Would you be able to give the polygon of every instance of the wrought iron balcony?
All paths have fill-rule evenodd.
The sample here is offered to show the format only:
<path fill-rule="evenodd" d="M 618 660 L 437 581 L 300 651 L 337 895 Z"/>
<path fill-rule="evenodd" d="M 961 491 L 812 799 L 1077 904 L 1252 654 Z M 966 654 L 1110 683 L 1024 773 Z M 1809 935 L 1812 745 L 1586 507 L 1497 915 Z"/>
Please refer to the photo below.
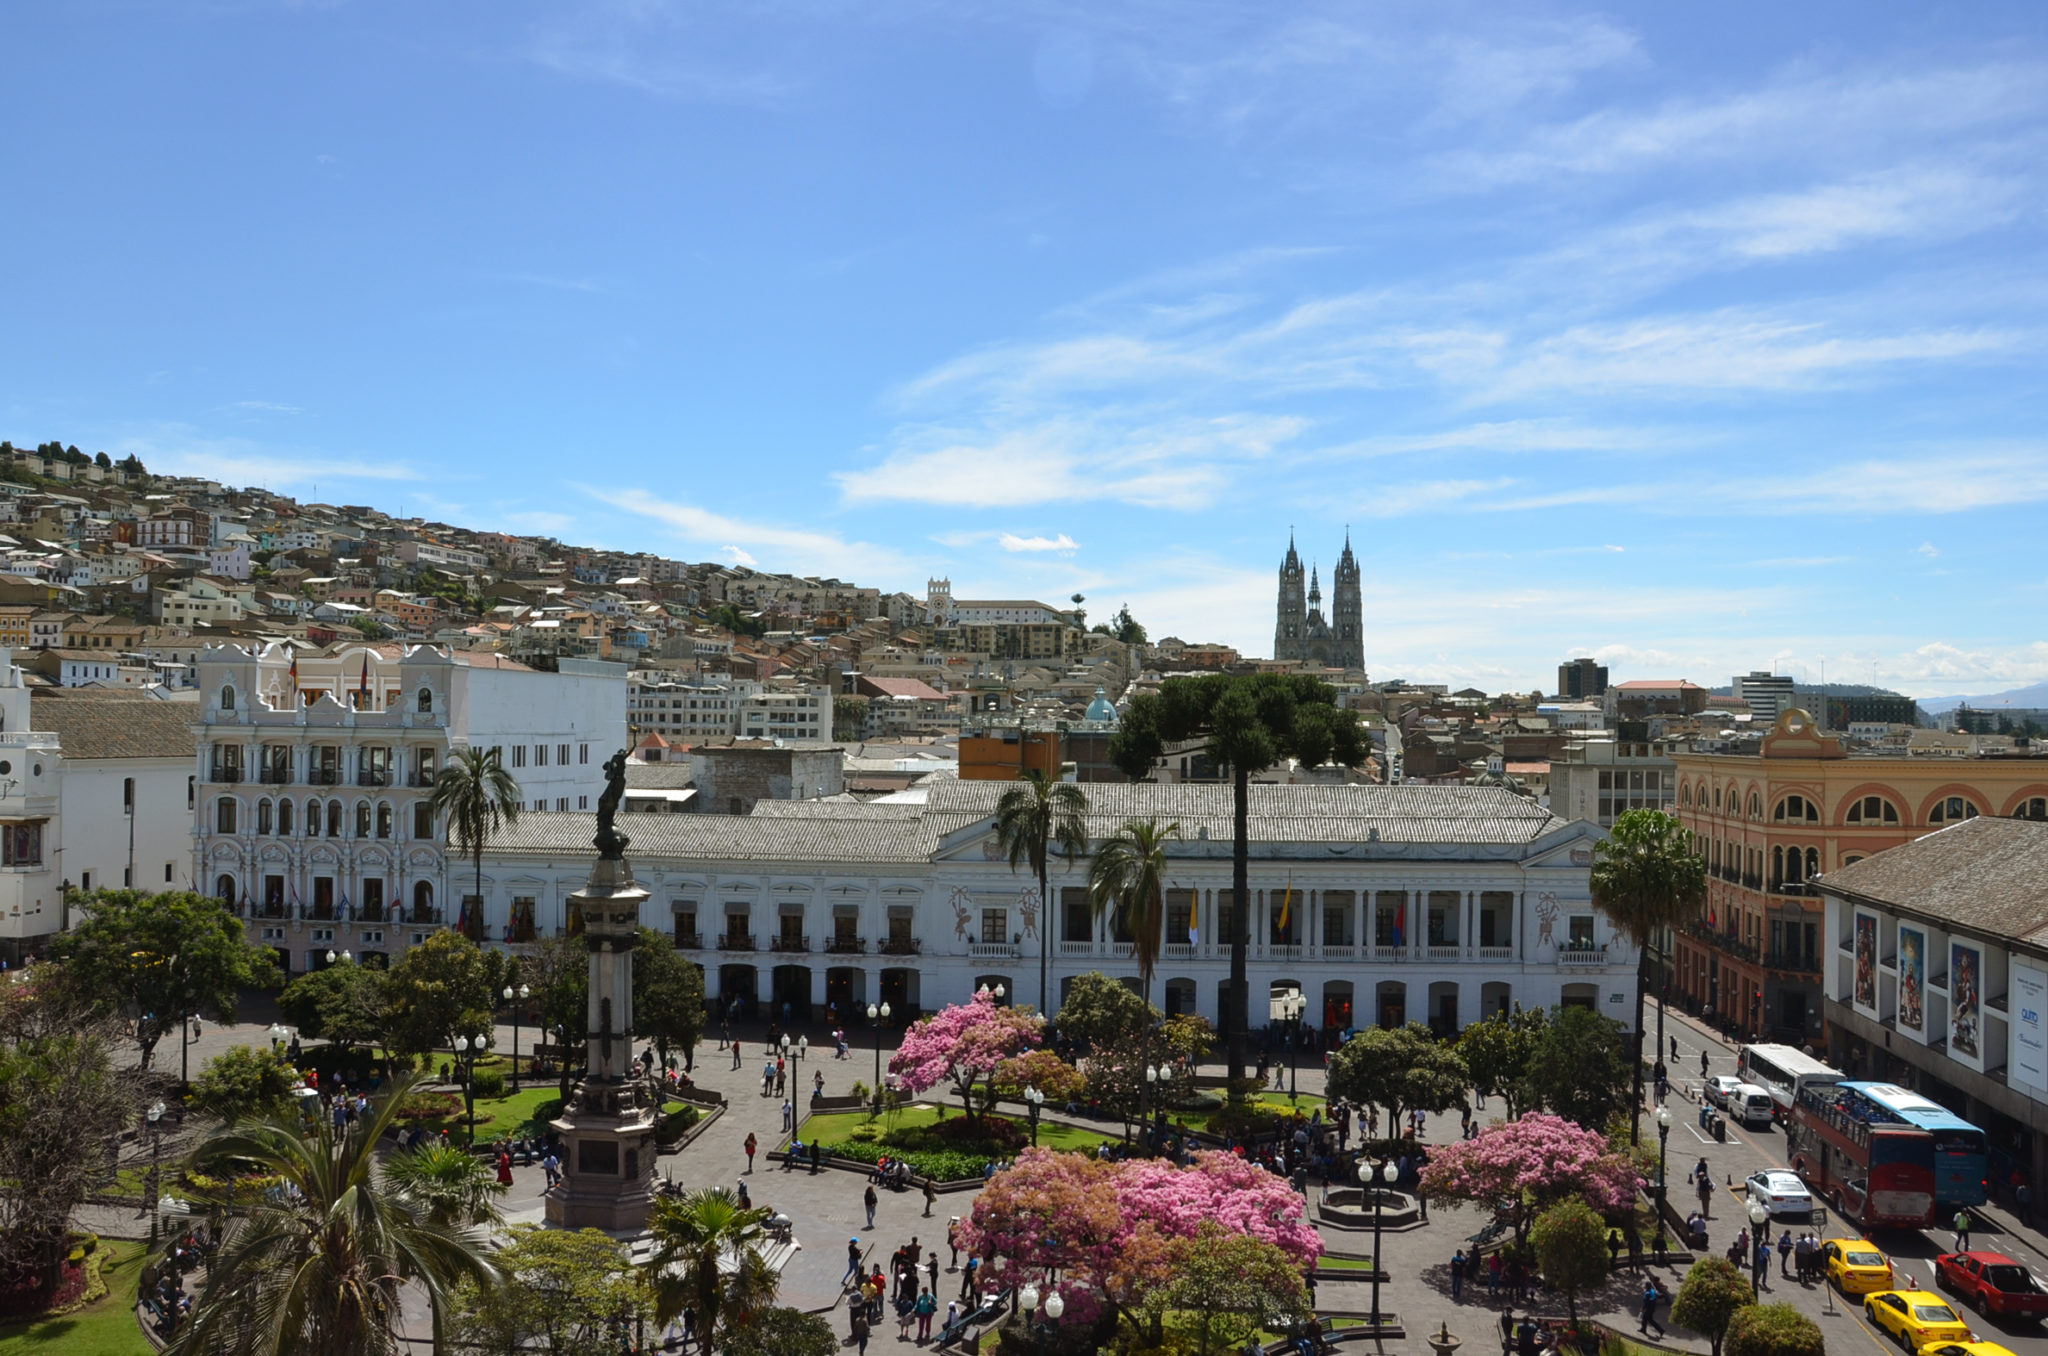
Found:
<path fill-rule="evenodd" d="M 835 936 L 827 940 L 825 948 L 826 954 L 855 955 L 864 954 L 866 950 L 866 941 L 861 937 Z"/>
<path fill-rule="evenodd" d="M 779 953 L 806 953 L 810 951 L 810 939 L 806 936 L 777 936 L 771 939 L 771 951 Z"/>
<path fill-rule="evenodd" d="M 917 955 L 921 953 L 921 940 L 914 937 L 888 938 L 881 941 L 878 947 L 879 954 L 891 956 Z"/>

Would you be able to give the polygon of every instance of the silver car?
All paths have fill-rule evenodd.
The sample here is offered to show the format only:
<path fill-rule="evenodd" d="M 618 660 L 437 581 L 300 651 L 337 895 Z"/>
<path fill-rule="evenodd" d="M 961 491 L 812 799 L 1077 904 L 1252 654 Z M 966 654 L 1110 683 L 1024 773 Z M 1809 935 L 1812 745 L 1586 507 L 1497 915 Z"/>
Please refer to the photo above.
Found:
<path fill-rule="evenodd" d="M 1725 1074 L 1709 1077 L 1704 1086 L 1704 1095 L 1709 1102 L 1725 1111 L 1728 1106 L 1728 1098 L 1733 1091 L 1742 1086 L 1742 1080 L 1734 1076 Z"/>
<path fill-rule="evenodd" d="M 1753 1174 L 1746 1181 L 1748 1201 L 1764 1203 L 1771 1217 L 1804 1220 L 1812 1218 L 1813 1197 L 1796 1173 L 1781 1169 L 1766 1169 Z"/>

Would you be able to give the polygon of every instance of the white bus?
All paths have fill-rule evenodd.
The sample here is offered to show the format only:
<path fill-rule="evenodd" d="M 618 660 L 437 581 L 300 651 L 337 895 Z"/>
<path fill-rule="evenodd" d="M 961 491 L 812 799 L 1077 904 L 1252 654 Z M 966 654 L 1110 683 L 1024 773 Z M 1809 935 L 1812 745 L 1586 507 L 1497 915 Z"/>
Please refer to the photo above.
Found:
<path fill-rule="evenodd" d="M 1738 1077 L 1769 1090 L 1776 1107 L 1775 1118 L 1782 1123 L 1787 1119 L 1800 1091 L 1807 1087 L 1832 1085 L 1842 1081 L 1848 1076 L 1791 1046 L 1780 1044 L 1758 1044 L 1743 1047 L 1738 1058 Z"/>

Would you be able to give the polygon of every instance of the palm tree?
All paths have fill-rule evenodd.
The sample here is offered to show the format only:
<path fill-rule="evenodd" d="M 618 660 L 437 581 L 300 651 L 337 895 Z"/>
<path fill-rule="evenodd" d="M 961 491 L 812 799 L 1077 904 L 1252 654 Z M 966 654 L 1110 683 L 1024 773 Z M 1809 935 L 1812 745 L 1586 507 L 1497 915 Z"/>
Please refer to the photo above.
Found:
<path fill-rule="evenodd" d="M 1049 894 L 1047 858 L 1052 851 L 1073 859 L 1088 851 L 1088 834 L 1083 817 L 1089 808 L 1087 798 L 1077 785 L 1057 780 L 1036 769 L 1023 772 L 1018 783 L 1005 791 L 997 802 L 994 822 L 997 841 L 1006 852 L 1012 872 L 1028 864 L 1039 886 L 1041 956 L 1039 1006 L 1041 1014 L 1049 1011 L 1048 979 L 1049 939 L 1054 913 Z"/>
<path fill-rule="evenodd" d="M 1615 928 L 1638 949 L 1638 970 L 1634 1017 L 1634 1103 L 1632 1109 L 1632 1143 L 1638 1142 L 1642 1085 L 1644 993 L 1649 986 L 1649 950 L 1665 929 L 1680 926 L 1696 917 L 1706 897 L 1705 863 L 1689 844 L 1687 832 L 1676 818 L 1654 809 L 1637 809 L 1621 814 L 1596 849 L 1590 884 L 1593 900 Z M 1664 1038 L 1662 998 L 1659 994 L 1657 1048 L 1661 1056 Z"/>
<path fill-rule="evenodd" d="M 697 1336 L 704 1350 L 711 1351 L 722 1311 L 744 1315 L 773 1302 L 780 1276 L 762 1257 L 768 1209 L 742 1209 L 735 1194 L 724 1188 L 702 1188 L 678 1197 L 657 1198 L 648 1226 L 656 1247 L 645 1265 L 655 1298 L 657 1323 L 666 1327 L 686 1306 L 693 1309 Z"/>
<path fill-rule="evenodd" d="M 469 748 L 455 750 L 452 759 L 437 776 L 430 799 L 434 814 L 446 816 L 449 841 L 472 858 L 475 871 L 475 897 L 481 904 L 481 860 L 485 846 L 503 824 L 515 823 L 520 811 L 520 789 L 518 783 L 502 765 L 498 747 L 486 750 Z"/>
<path fill-rule="evenodd" d="M 309 1131 L 289 1116 L 261 1122 L 241 1122 L 213 1132 L 194 1153 L 192 1166 L 224 1180 L 248 1171 L 280 1178 L 282 1184 L 251 1201 L 226 1188 L 192 1193 L 195 1203 L 226 1213 L 227 1223 L 190 1321 L 170 1345 L 171 1356 L 384 1356 L 399 1349 L 401 1289 L 410 1284 L 429 1301 L 437 1350 L 457 1283 L 468 1281 L 488 1290 L 500 1280 L 483 1229 L 434 1221 L 419 1202 L 377 1181 L 375 1149 L 415 1082 L 407 1077 L 392 1087 L 371 1115 L 337 1134 L 325 1121 Z"/>
<path fill-rule="evenodd" d="M 467 1150 L 437 1143 L 391 1156 L 384 1166 L 385 1181 L 401 1198 L 423 1212 L 430 1223 L 445 1227 L 495 1226 L 503 1221 L 495 1199 L 505 1194 L 508 1188 L 497 1180 L 494 1168 L 484 1159 Z"/>
<path fill-rule="evenodd" d="M 1110 759 L 1134 782 L 1147 777 L 1168 743 L 1203 737 L 1209 758 L 1229 769 L 1233 787 L 1233 902 L 1228 929 L 1231 952 L 1230 992 L 1222 1011 L 1232 1098 L 1238 1097 L 1247 1062 L 1247 970 L 1250 914 L 1249 859 L 1250 777 L 1290 757 L 1308 768 L 1327 762 L 1356 768 L 1370 751 L 1354 711 L 1338 707 L 1335 688 L 1308 676 L 1264 673 L 1168 679 L 1157 692 L 1135 697 L 1110 743 Z"/>
<path fill-rule="evenodd" d="M 1156 819 L 1132 819 L 1097 847 L 1090 868 L 1088 891 L 1091 906 L 1098 917 L 1117 910 L 1133 941 L 1133 954 L 1141 980 L 1141 996 L 1149 1008 L 1150 985 L 1162 947 L 1165 918 L 1164 897 L 1167 843 L 1181 835 L 1177 821 L 1162 827 Z"/>

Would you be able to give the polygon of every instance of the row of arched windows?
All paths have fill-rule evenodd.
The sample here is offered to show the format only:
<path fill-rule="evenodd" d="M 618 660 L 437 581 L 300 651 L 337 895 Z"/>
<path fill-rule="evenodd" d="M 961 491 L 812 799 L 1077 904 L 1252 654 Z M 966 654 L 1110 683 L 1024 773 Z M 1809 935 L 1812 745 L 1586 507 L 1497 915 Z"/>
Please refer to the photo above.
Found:
<path fill-rule="evenodd" d="M 1758 820 L 1764 818 L 1761 794 L 1750 790 L 1745 804 L 1740 788 L 1732 787 L 1709 787 L 1682 783 L 1679 790 L 1679 808 L 1722 811 L 1725 804 L 1731 814 L 1739 804 L 1747 818 Z M 1874 794 L 1852 798 L 1845 806 L 1841 823 L 1852 825 L 1898 826 L 1905 822 L 1898 806 L 1888 797 Z M 1924 810 L 1923 822 L 1933 825 L 1953 823 L 1990 813 L 1972 795 L 1950 794 L 1936 797 Z M 1804 794 L 1792 793 L 1782 797 L 1771 807 L 1770 822 L 1818 824 L 1824 822 L 1820 804 Z M 2024 799 L 2012 810 L 2012 818 L 2048 822 L 2048 795 Z"/>
<path fill-rule="evenodd" d="M 307 799 L 303 815 L 304 837 L 392 839 L 399 821 L 396 809 L 389 801 L 356 801 L 352 814 L 340 800 Z M 257 836 L 296 837 L 297 802 L 288 799 L 272 800 L 265 798 L 255 803 L 253 832 Z M 215 832 L 230 835 L 240 832 L 240 801 L 224 796 L 216 800 Z M 411 838 L 428 841 L 435 837 L 432 805 L 423 799 L 414 803 Z"/>
<path fill-rule="evenodd" d="M 417 712 L 421 714 L 431 714 L 434 708 L 434 696 L 431 688 L 422 686 L 416 693 L 415 704 Z M 223 711 L 232 711 L 236 709 L 237 695 L 236 690 L 232 684 L 224 684 L 218 693 L 218 708 Z"/>

